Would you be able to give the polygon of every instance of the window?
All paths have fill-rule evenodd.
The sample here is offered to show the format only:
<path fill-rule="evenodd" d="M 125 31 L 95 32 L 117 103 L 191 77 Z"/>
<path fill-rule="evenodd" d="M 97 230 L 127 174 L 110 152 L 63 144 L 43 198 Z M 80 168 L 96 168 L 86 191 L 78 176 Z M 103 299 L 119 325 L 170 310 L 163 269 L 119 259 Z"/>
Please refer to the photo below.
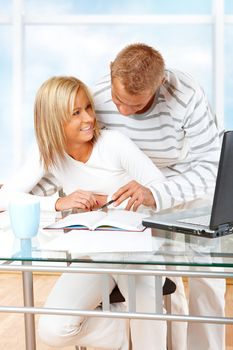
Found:
<path fill-rule="evenodd" d="M 0 25 L 0 43 L 1 47 L 0 64 L 0 77 L 1 75 L 0 84 L 0 122 L 1 126 L 0 131 L 0 158 L 1 168 L 0 183 L 7 175 L 8 171 L 11 167 L 13 152 L 12 136 L 14 127 L 12 116 L 12 91 L 11 87 L 12 77 L 12 56 L 11 52 L 12 46 L 12 40 L 11 29 L 9 25 Z"/>
<path fill-rule="evenodd" d="M 155 47 L 163 54 L 167 66 L 188 72 L 198 80 L 206 92 L 213 108 L 221 120 L 224 114 L 226 128 L 233 127 L 231 115 L 233 104 L 230 93 L 233 83 L 231 77 L 233 50 L 231 46 L 233 31 L 233 8 L 231 0 L 225 0 L 225 17 L 223 10 L 224 0 L 156 0 L 114 0 L 110 1 L 104 0 L 40 0 L 20 0 L 8 1 L 0 0 L 0 40 L 1 50 L 0 63 L 1 71 L 0 120 L 1 124 L 0 139 L 1 152 L 0 157 L 1 166 L 0 183 L 21 163 L 34 136 L 33 127 L 33 104 L 36 91 L 45 79 L 53 75 L 75 75 L 82 79 L 90 86 L 108 70 L 109 64 L 119 50 L 129 43 L 136 42 L 144 42 Z M 223 44 L 224 35 L 223 29 L 225 29 L 225 48 Z M 225 86 L 225 96 L 222 94 Z M 225 62 L 225 74 L 223 79 L 224 68 Z"/>

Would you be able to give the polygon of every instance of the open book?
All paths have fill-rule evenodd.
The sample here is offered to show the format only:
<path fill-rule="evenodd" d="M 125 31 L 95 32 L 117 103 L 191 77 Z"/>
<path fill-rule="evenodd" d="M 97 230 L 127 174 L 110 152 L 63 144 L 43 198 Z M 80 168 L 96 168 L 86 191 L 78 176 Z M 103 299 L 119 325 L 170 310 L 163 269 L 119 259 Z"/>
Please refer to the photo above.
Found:
<path fill-rule="evenodd" d="M 142 224 L 142 220 L 147 215 L 139 213 L 123 210 L 112 209 L 107 212 L 101 211 L 94 211 L 86 212 L 82 213 L 72 214 L 48 226 L 44 227 L 46 229 L 77 229 L 100 230 L 115 230 L 138 231 L 142 231 L 146 228 Z"/>

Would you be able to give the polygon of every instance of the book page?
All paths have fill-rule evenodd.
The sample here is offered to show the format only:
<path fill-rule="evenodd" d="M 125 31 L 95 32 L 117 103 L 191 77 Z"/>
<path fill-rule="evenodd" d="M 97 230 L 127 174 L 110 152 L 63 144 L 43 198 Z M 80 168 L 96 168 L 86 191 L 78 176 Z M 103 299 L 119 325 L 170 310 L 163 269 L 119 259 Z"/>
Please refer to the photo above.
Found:
<path fill-rule="evenodd" d="M 90 230 L 94 229 L 95 225 L 106 216 L 106 213 L 102 211 L 90 211 L 92 212 L 87 212 L 81 213 L 71 214 L 63 219 L 60 220 L 44 228 L 49 229 L 53 229 L 64 228 L 72 226 L 72 228 L 79 228 L 86 227 L 90 229 Z"/>
<path fill-rule="evenodd" d="M 95 225 L 95 229 L 107 230 L 111 230 L 111 227 L 115 229 L 118 229 L 130 231 L 142 231 L 146 228 L 142 225 L 142 220 L 147 215 L 140 213 L 138 213 L 130 211 L 117 209 L 110 209 L 112 210 L 108 210 L 107 215 Z"/>
<path fill-rule="evenodd" d="M 70 214 L 70 215 L 44 228 L 47 229 L 60 229 L 65 228 L 78 229 L 87 228 L 90 230 L 109 230 L 113 229 L 115 230 L 138 231 L 142 231 L 146 228 L 142 224 L 142 219 L 146 217 L 146 214 L 138 213 L 130 211 L 117 209 L 112 209 L 107 212 L 101 211 L 94 211 L 74 214 Z"/>

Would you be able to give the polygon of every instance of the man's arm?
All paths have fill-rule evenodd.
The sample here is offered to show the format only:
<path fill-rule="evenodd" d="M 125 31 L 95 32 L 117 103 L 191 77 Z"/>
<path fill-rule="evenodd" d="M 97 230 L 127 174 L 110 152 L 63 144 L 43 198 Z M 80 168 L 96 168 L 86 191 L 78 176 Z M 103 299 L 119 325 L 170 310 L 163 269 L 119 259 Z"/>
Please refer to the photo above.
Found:
<path fill-rule="evenodd" d="M 203 198 L 206 194 L 214 191 L 218 164 L 220 151 L 220 142 L 219 133 L 214 118 L 204 94 L 200 88 L 198 87 L 192 99 L 186 108 L 185 117 L 182 123 L 184 138 L 183 158 L 176 163 L 166 168 L 162 169 L 166 176 L 166 180 L 155 185 L 151 184 L 148 186 L 152 193 L 155 201 L 157 210 L 166 209 L 192 200 L 198 198 Z M 129 183 L 128 185 L 113 195 L 116 197 L 120 194 L 121 196 L 118 200 L 117 204 L 121 203 L 122 199 L 130 198 L 131 204 L 135 193 L 133 195 L 133 190 L 139 191 Z"/>
<path fill-rule="evenodd" d="M 153 195 L 152 191 L 149 188 L 142 185 L 136 181 L 134 179 L 124 186 L 122 186 L 117 192 L 116 191 L 112 197 L 112 199 L 116 200 L 112 206 L 116 207 L 129 198 L 130 198 L 125 208 L 126 210 L 130 210 L 137 211 L 140 205 L 148 206 L 149 207 L 156 208 L 156 202 Z"/>
<path fill-rule="evenodd" d="M 0 210 L 6 210 L 11 199 L 23 193 L 29 195 L 31 190 L 40 180 L 44 176 L 44 172 L 43 168 L 40 163 L 40 159 L 39 155 L 38 150 L 33 148 L 27 158 L 25 162 L 11 177 L 2 187 L 0 191 Z M 54 209 L 54 204 L 58 197 L 46 197 L 41 201 L 42 198 L 40 197 L 40 201 L 43 208 L 49 210 Z"/>
<path fill-rule="evenodd" d="M 50 173 L 46 173 L 35 186 L 31 189 L 30 193 L 34 195 L 43 196 L 50 196 L 56 193 L 61 189 L 54 176 Z"/>
<path fill-rule="evenodd" d="M 151 188 L 155 198 L 157 199 L 157 209 L 164 209 L 178 205 L 198 198 L 202 198 L 209 193 L 213 193 L 215 186 L 220 151 L 221 135 L 224 132 L 218 130 L 215 120 L 206 98 L 201 88 L 197 87 L 192 100 L 187 107 L 183 125 L 184 134 L 185 154 L 182 160 L 166 169 L 168 175 L 167 180 L 163 183 Z"/>

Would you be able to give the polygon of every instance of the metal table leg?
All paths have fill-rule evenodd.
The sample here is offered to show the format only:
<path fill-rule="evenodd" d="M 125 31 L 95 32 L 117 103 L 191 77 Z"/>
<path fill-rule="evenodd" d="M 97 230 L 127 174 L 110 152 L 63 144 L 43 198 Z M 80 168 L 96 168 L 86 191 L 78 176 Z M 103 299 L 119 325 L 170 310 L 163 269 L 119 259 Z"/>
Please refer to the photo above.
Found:
<path fill-rule="evenodd" d="M 25 329 L 25 338 L 26 350 L 36 350 L 36 346 L 35 325 L 35 319 L 34 314 L 29 314 L 25 313 L 24 315 Z M 23 290 L 24 306 L 29 307 L 33 307 L 34 305 L 33 283 L 33 276 L 31 271 L 24 271 L 22 272 L 23 284 Z M 22 264 L 25 265 L 30 265 L 33 264 L 29 261 L 23 261 Z"/>

